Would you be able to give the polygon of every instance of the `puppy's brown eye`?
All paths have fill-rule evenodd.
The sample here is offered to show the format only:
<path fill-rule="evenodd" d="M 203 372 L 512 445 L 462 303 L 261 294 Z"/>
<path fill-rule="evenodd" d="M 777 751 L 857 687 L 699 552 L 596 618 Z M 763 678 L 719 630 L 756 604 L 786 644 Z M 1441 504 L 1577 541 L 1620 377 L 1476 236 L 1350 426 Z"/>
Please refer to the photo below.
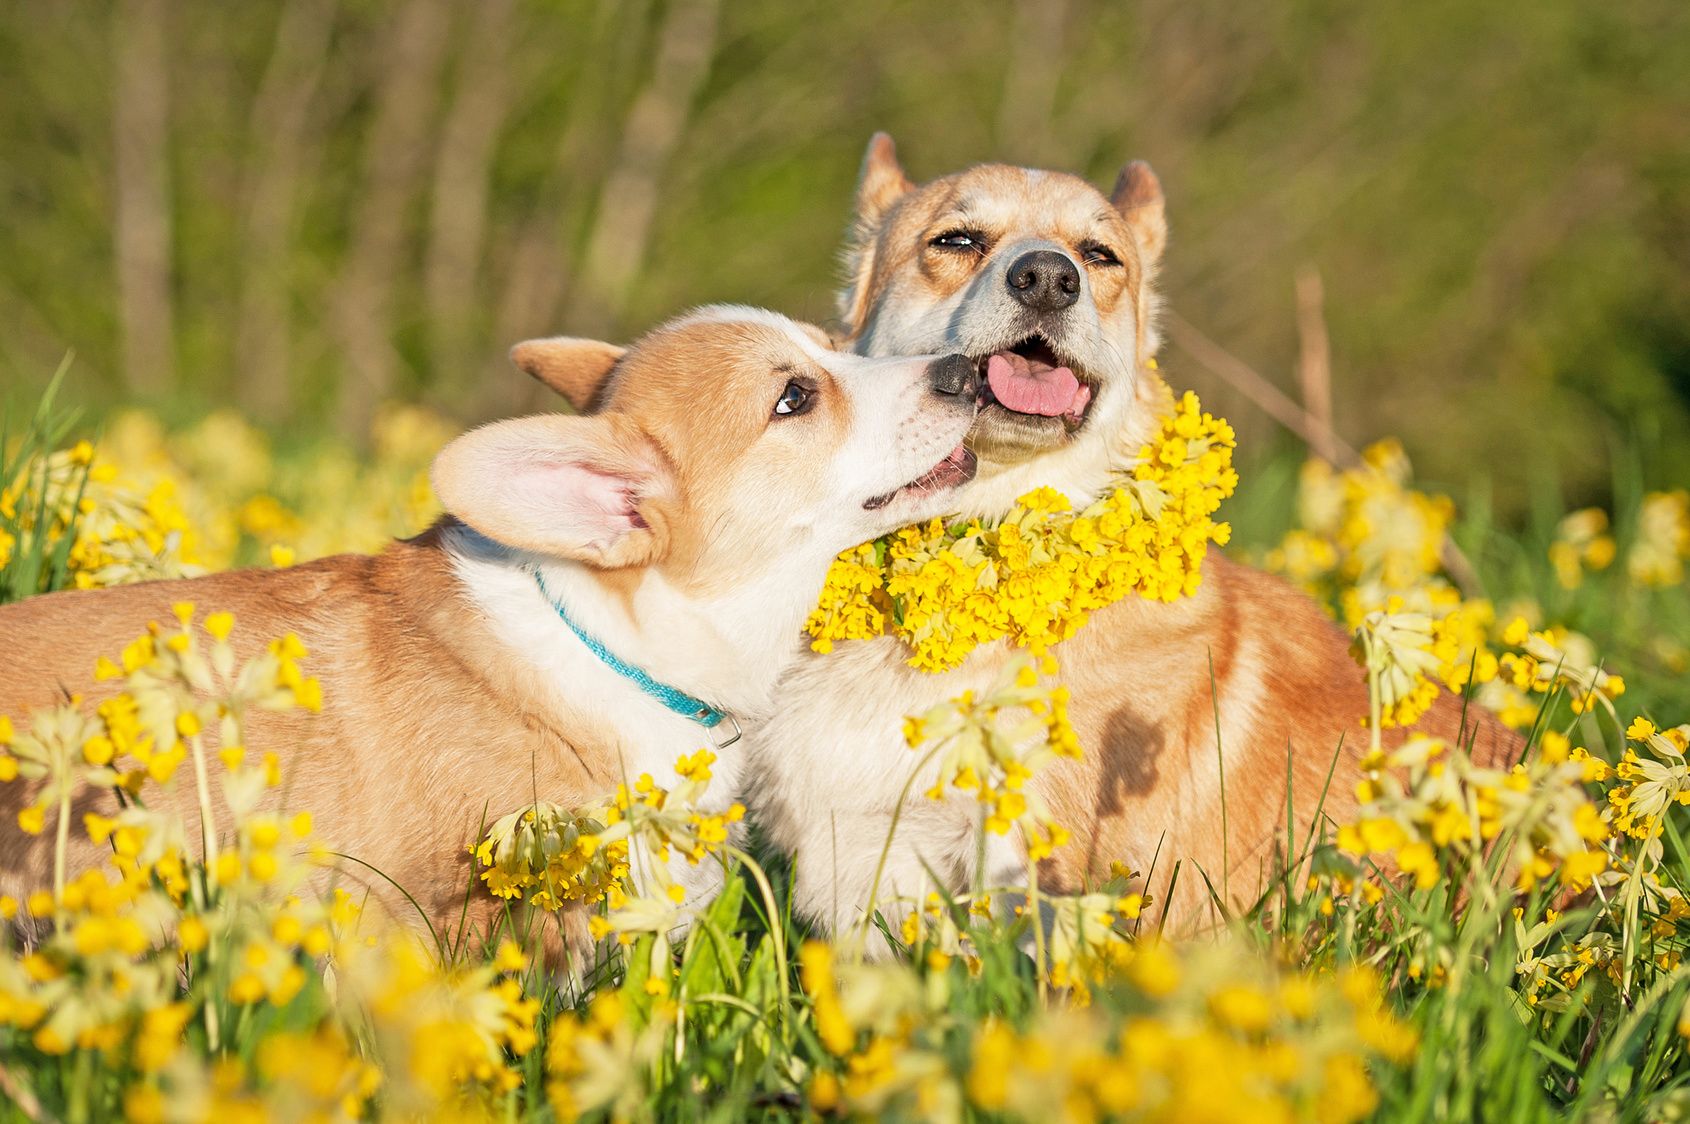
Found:
<path fill-rule="evenodd" d="M 930 239 L 929 245 L 936 248 L 954 251 L 975 253 L 983 256 L 988 251 L 988 243 L 985 237 L 976 231 L 966 230 L 951 230 Z"/>
<path fill-rule="evenodd" d="M 813 398 L 813 390 L 795 381 L 788 381 L 775 405 L 773 412 L 775 416 L 794 416 L 804 413 L 810 408 Z"/>
<path fill-rule="evenodd" d="M 1120 258 L 1111 250 L 1100 242 L 1090 241 L 1081 244 L 1078 248 L 1085 265 L 1102 266 L 1117 266 L 1121 264 Z"/>

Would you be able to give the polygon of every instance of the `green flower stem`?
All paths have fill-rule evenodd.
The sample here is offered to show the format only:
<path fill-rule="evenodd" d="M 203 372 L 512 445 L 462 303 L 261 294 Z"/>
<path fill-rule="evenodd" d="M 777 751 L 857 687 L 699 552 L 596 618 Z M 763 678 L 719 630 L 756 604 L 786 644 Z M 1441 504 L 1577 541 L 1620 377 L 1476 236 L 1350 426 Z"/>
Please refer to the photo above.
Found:
<path fill-rule="evenodd" d="M 1379 672 L 1375 661 L 1370 658 L 1368 662 L 1369 701 L 1370 711 L 1370 747 L 1376 754 L 1382 750 L 1382 733 L 1381 728 L 1382 716 L 1380 692 Z"/>
<path fill-rule="evenodd" d="M 204 856 L 203 862 L 207 872 L 214 873 L 219 855 L 216 836 L 216 829 L 212 806 L 202 737 L 196 733 L 189 740 L 193 756 L 196 786 L 202 825 Z"/>
<path fill-rule="evenodd" d="M 54 882 L 55 926 L 61 932 L 64 924 L 63 906 L 65 891 L 69 833 L 69 820 L 71 809 L 71 787 L 67 784 L 61 793 L 57 814 L 54 856 Z"/>
<path fill-rule="evenodd" d="M 1035 979 L 1040 1004 L 1048 1003 L 1047 965 L 1047 952 L 1038 883 L 1038 863 L 1030 861 L 1028 879 L 1028 905 L 1033 926 L 1035 950 Z"/>

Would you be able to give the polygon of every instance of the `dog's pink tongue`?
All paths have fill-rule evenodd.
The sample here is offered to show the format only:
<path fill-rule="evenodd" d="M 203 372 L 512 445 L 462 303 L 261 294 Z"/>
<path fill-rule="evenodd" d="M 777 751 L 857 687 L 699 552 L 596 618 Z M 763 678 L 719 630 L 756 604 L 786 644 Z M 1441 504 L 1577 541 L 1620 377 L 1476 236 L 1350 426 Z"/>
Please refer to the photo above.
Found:
<path fill-rule="evenodd" d="M 987 361 L 987 378 L 993 394 L 999 402 L 1010 409 L 1021 413 L 1053 417 L 1072 412 L 1081 387 L 1071 369 L 1065 366 L 1051 368 L 1041 364 L 1036 371 L 1025 357 L 1011 352 L 993 354 Z"/>

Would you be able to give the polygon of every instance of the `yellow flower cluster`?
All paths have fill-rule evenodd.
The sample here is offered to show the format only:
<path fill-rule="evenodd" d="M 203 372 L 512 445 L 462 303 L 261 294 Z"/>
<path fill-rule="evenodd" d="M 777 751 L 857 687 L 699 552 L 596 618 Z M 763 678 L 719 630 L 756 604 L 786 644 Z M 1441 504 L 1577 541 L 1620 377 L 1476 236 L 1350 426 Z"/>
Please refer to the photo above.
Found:
<path fill-rule="evenodd" d="M 1549 1012 L 1565 1012 L 1577 1002 L 1589 1003 L 1587 976 L 1596 973 L 1617 991 L 1626 989 L 1628 969 L 1645 964 L 1668 974 L 1679 966 L 1683 951 L 1676 939 L 1679 922 L 1690 920 L 1690 900 L 1674 889 L 1660 894 L 1659 909 L 1643 933 L 1645 956 L 1628 951 L 1628 939 L 1597 928 L 1572 937 L 1565 913 L 1549 907 L 1542 918 L 1528 925 L 1523 907 L 1514 908 L 1515 973 L 1526 1005 Z M 1565 934 L 1569 939 L 1555 940 Z"/>
<path fill-rule="evenodd" d="M 667 934 L 685 921 L 685 892 L 667 865 L 673 852 L 695 865 L 728 849 L 732 828 L 746 813 L 737 801 L 715 812 L 702 806 L 717 755 L 706 749 L 676 760 L 679 783 L 673 788 L 660 787 L 649 774 L 641 774 L 632 785 L 622 784 L 603 804 L 572 810 L 542 800 L 499 818 L 470 850 L 489 891 L 501 899 L 522 901 L 549 912 L 573 903 L 585 906 L 604 905 L 605 913 L 591 918 L 588 926 L 595 940 L 615 935 L 622 946 L 632 945 L 639 934 L 654 934 L 653 981 L 667 980 L 669 969 L 661 966 L 669 954 Z"/>
<path fill-rule="evenodd" d="M 48 454 L 0 461 L 13 478 L 0 480 L 0 568 L 41 548 L 50 553 L 67 537 L 69 578 L 80 588 L 184 576 L 266 559 L 280 566 L 343 551 L 376 551 L 392 539 L 417 533 L 439 513 L 426 473 L 433 456 L 454 432 L 444 419 L 412 406 L 385 407 L 373 422 L 368 460 L 347 445 L 321 443 L 279 458 L 264 435 L 233 412 L 216 412 L 183 431 L 169 432 L 152 416 L 131 410 L 113 417 L 97 452 L 88 441 Z M 12 590 L 13 597 L 38 591 L 40 575 L 32 587 Z"/>
<path fill-rule="evenodd" d="M 1032 657 L 1022 655 L 1010 660 L 985 694 L 977 700 L 971 690 L 905 721 L 904 737 L 911 748 L 937 758 L 937 781 L 926 794 L 931 800 L 944 800 L 946 787 L 974 793 L 982 806 L 984 829 L 1000 835 L 1020 826 L 1031 862 L 1039 862 L 1068 841 L 1068 832 L 1051 818 L 1036 794 L 1025 787 L 1036 771 L 1055 758 L 1079 759 L 1082 751 L 1067 716 L 1067 688 L 1042 685 Z M 1041 658 L 1046 675 L 1055 675 L 1055 661 L 1047 656 Z"/>
<path fill-rule="evenodd" d="M 681 781 L 673 790 L 658 787 L 648 773 L 640 775 L 631 794 L 627 786 L 620 784 L 607 818 L 606 839 L 639 838 L 650 844 L 659 863 L 667 860 L 671 847 L 683 853 L 690 864 L 697 864 L 726 845 L 732 825 L 744 818 L 745 806 L 735 801 L 719 812 L 704 811 L 701 804 L 713 775 L 711 768 L 717 758 L 714 752 L 705 748 L 677 760 L 674 767 Z"/>
<path fill-rule="evenodd" d="M 1366 612 L 1354 629 L 1351 651 L 1358 664 L 1365 668 L 1379 708 L 1377 720 L 1369 723 L 1376 737 L 1379 729 L 1412 726 L 1435 702 L 1443 688 L 1460 692 L 1468 683 L 1485 684 L 1496 678 L 1500 661 L 1484 644 L 1491 613 L 1487 602 L 1462 603 L 1453 589 L 1434 588 L 1421 591 L 1416 600 L 1428 608 L 1410 611 L 1406 597 L 1393 593 L 1382 608 Z"/>
<path fill-rule="evenodd" d="M 620 887 L 628 872 L 627 844 L 623 839 L 602 845 L 600 837 L 610 816 L 607 809 L 570 810 L 545 800 L 502 817 L 490 827 L 482 841 L 471 849 L 490 893 L 502 899 L 522 899 L 542 910 L 555 911 L 571 901 L 591 906 L 603 900 L 611 890 Z"/>
<path fill-rule="evenodd" d="M 1505 653 L 1499 660 L 1500 677 L 1517 690 L 1542 694 L 1558 688 L 1564 690 L 1574 714 L 1583 714 L 1599 703 L 1613 715 L 1613 701 L 1625 692 L 1623 677 L 1605 671 L 1596 660 L 1593 646 L 1588 639 L 1563 628 L 1532 632 L 1523 618 L 1516 618 L 1504 628 L 1502 642 L 1522 650 L 1517 653 Z"/>
<path fill-rule="evenodd" d="M 1522 893 L 1551 878 L 1574 890 L 1584 889 L 1608 867 L 1609 826 L 1583 785 L 1606 774 L 1606 764 L 1557 734 L 1544 739 L 1535 757 L 1508 770 L 1478 767 L 1461 749 L 1432 738 L 1415 736 L 1388 754 L 1375 751 L 1364 763 L 1368 775 L 1357 785 L 1357 820 L 1339 827 L 1338 848 L 1360 858 L 1385 857 L 1420 890 L 1430 889 L 1445 875 L 1465 876 L 1468 862 L 1480 858 L 1487 847 L 1504 846 L 1504 871 Z"/>
<path fill-rule="evenodd" d="M 1386 1010 L 1379 977 L 1360 966 L 1322 977 L 1278 968 L 1231 941 L 1182 949 L 1155 941 L 1126 945 L 1111 979 L 1111 1004 L 1036 1011 L 1019 1026 L 995 1017 L 973 1027 L 957 1047 L 948 1010 L 953 978 L 942 971 L 920 978 L 902 966 L 835 962 L 831 949 L 814 943 L 801 950 L 802 982 L 811 1002 L 811 1025 L 833 1062 L 811 1076 L 811 1107 L 866 1118 L 893 1115 L 941 1121 L 976 1112 L 1016 1119 L 1131 1119 L 1153 1121 L 1307 1120 L 1350 1121 L 1368 1116 L 1378 1103 L 1368 1064 L 1374 1059 L 1400 1063 L 1413 1055 L 1418 1037 Z"/>
<path fill-rule="evenodd" d="M 677 852 L 694 866 L 711 856 L 727 853 L 732 826 L 744 818 L 745 807 L 736 801 L 719 811 L 707 811 L 703 805 L 716 755 L 708 749 L 675 762 L 680 781 L 672 790 L 658 785 L 649 774 L 642 774 L 631 788 L 621 783 L 606 814 L 607 827 L 599 838 L 608 845 L 625 840 L 634 847 L 634 874 L 611 888 L 606 898 L 609 913 L 592 919 L 592 933 L 600 939 L 614 932 L 622 944 L 629 944 L 638 933 L 652 933 L 658 938 L 653 954 L 654 964 L 668 955 L 666 933 L 680 925 L 686 915 L 684 888 L 675 881 L 668 864 L 671 854 Z"/>
<path fill-rule="evenodd" d="M 1446 497 L 1425 494 L 1411 487 L 1411 467 L 1399 443 L 1387 439 L 1365 449 L 1359 466 L 1342 472 L 1317 459 L 1303 465 L 1298 498 L 1299 526 L 1263 559 L 1267 568 L 1292 578 L 1330 606 L 1353 634 L 1352 654 L 1367 669 L 1378 705 L 1371 730 L 1413 725 L 1444 690 L 1457 691 L 1494 679 L 1498 664 L 1487 644 L 1495 613 L 1487 600 L 1465 598 L 1443 573 L 1443 558 L 1454 506 Z"/>
<path fill-rule="evenodd" d="M 240 732 L 249 709 L 321 708 L 320 682 L 303 674 L 298 662 L 307 652 L 292 633 L 270 644 L 262 654 L 238 665 L 229 637 L 236 622 L 226 611 L 208 615 L 201 630 L 194 627 L 194 605 L 176 604 L 177 627 L 172 631 L 153 621 L 147 633 L 126 646 L 116 662 L 102 656 L 95 668 L 96 679 L 121 681 L 121 689 L 88 713 L 79 698 L 35 714 L 21 732 L 8 719 L 0 729 L 0 780 L 20 779 L 37 784 L 33 799 L 17 816 L 21 830 L 41 834 L 53 812 L 56 829 L 55 890 L 62 891 L 72 800 L 83 787 L 121 790 L 132 801 L 113 818 L 95 815 L 85 820 L 89 835 L 100 845 L 111 839 L 118 860 L 135 862 L 144 872 L 157 866 L 166 886 L 180 887 L 183 832 L 178 818 L 147 807 L 141 788 L 147 781 L 170 786 L 181 763 L 192 757 L 205 853 L 213 874 L 220 874 L 207 769 L 213 749 L 227 770 L 220 792 L 239 822 L 253 813 L 265 789 L 279 781 L 277 760 L 273 752 L 249 761 Z M 273 865 L 259 858 L 260 872 Z"/>
<path fill-rule="evenodd" d="M 1044 949 L 1051 984 L 1069 992 L 1071 1001 L 1080 1006 L 1089 1002 L 1091 986 L 1106 984 L 1121 973 L 1139 947 L 1131 943 L 1122 929 L 1127 922 L 1138 920 L 1146 901 L 1142 895 L 1118 890 L 1040 899 L 1049 924 Z"/>
<path fill-rule="evenodd" d="M 1440 572 L 1442 547 L 1455 509 L 1447 497 L 1426 494 L 1411 488 L 1412 470 L 1401 444 L 1389 438 L 1364 449 L 1361 464 L 1343 472 L 1318 459 L 1304 464 L 1299 481 L 1298 510 L 1299 529 L 1266 558 L 1267 566 L 1330 596 L 1344 587 L 1357 591 L 1356 599 L 1345 603 L 1345 620 L 1354 625 L 1359 611 L 1370 609 L 1381 596 L 1377 591 L 1405 591 L 1420 586 L 1426 577 Z"/>
<path fill-rule="evenodd" d="M 1628 575 L 1641 585 L 1656 587 L 1678 586 L 1685 581 L 1685 562 L 1690 559 L 1690 490 L 1680 489 L 1670 492 L 1648 493 L 1641 504 L 1636 535 L 1627 558 Z"/>
<path fill-rule="evenodd" d="M 1690 724 L 1660 730 L 1647 719 L 1637 718 L 1626 728 L 1627 739 L 1645 751 L 1644 756 L 1628 746 L 1615 770 L 1619 783 L 1608 789 L 1606 796 L 1615 831 L 1635 839 L 1658 842 L 1663 830 L 1665 818 L 1672 805 L 1690 805 L 1690 763 L 1685 759 L 1690 746 Z"/>
<path fill-rule="evenodd" d="M 605 991 L 595 996 L 583 1012 L 559 1017 L 550 1024 L 546 1056 L 547 1098 L 558 1121 L 568 1121 L 602 1110 L 606 1118 L 620 1122 L 652 1118 L 647 1079 L 664 1046 L 663 1024 L 657 1019 L 640 1026 L 633 1011 L 618 991 Z"/>
<path fill-rule="evenodd" d="M 1096 610 L 1132 595 L 1168 602 L 1195 592 L 1209 542 L 1226 543 L 1231 529 L 1212 516 L 1238 483 L 1231 462 L 1235 441 L 1230 425 L 1202 411 L 1195 396 L 1187 393 L 1111 494 L 1079 512 L 1072 511 L 1066 498 L 1046 487 L 1028 494 L 1000 521 L 911 526 L 883 540 L 844 552 L 831 569 L 819 603 L 805 624 L 815 650 L 826 653 L 837 640 L 868 638 L 889 630 L 910 645 L 912 666 L 933 672 L 957 666 L 976 646 L 1002 637 L 1039 651 L 1074 634 Z"/>
<path fill-rule="evenodd" d="M 1690 559 L 1690 490 L 1646 492 L 1638 508 L 1636 525 L 1625 555 L 1625 576 L 1642 587 L 1661 588 L 1682 585 L 1686 576 L 1685 562 Z M 1611 530 L 1609 515 L 1600 508 L 1586 508 L 1568 514 L 1560 520 L 1547 553 L 1561 587 L 1570 591 L 1582 587 L 1586 574 L 1608 570 L 1620 552 Z"/>
<path fill-rule="evenodd" d="M 0 568 L 16 555 L 49 558 L 62 554 L 68 576 L 79 589 L 201 573 L 197 535 L 177 497 L 174 481 L 164 479 L 145 485 L 122 473 L 114 462 L 96 456 L 93 446 L 84 440 L 73 447 L 23 460 L 15 466 L 13 479 L 0 480 Z M 46 574 L 38 574 L 28 587 L 11 590 L 15 597 L 35 593 Z"/>
<path fill-rule="evenodd" d="M 129 1073 L 123 1099 L 124 1116 L 139 1122 L 360 1118 L 376 1104 L 409 1118 L 463 1108 L 514 1088 L 521 1076 L 509 1061 L 534 1047 L 538 1006 L 509 975 L 527 966 L 516 946 L 465 972 L 442 966 L 409 935 L 384 929 L 360 937 L 361 909 L 345 890 L 320 891 L 331 857 L 314 836 L 311 815 L 260 810 L 260 801 L 281 782 L 276 755 L 246 749 L 245 718 L 253 709 L 317 708 L 321 690 L 299 670 L 306 651 L 291 635 L 241 664 L 232 653 L 233 617 L 215 612 L 196 625 L 194 606 L 182 604 L 173 630 L 156 625 L 95 673 L 122 686 L 90 715 L 79 699 L 31 716 L 21 729 L 0 717 L 0 780 L 40 787 L 20 817 L 26 829 L 56 828 L 54 885 L 17 900 L 0 897 L 0 921 L 27 921 L 35 945 L 19 951 L 0 933 L 0 1038 L 15 1031 L 36 1054 Z M 112 815 L 86 811 L 80 825 L 90 843 L 110 851 L 109 868 L 67 872 L 70 810 L 88 788 L 115 790 L 125 798 Z M 175 802 L 156 798 L 174 787 L 189 760 L 201 818 L 194 842 Z"/>
<path fill-rule="evenodd" d="M 391 1082 L 386 1109 L 400 1120 L 439 1111 L 441 1106 L 473 1101 L 475 1093 L 504 1094 L 517 1087 L 523 1078 L 510 1059 L 522 1057 L 535 1047 L 539 1001 L 523 996 L 521 982 L 513 975 L 526 969 L 526 960 L 514 944 L 506 943 L 494 958 L 462 969 L 444 967 L 413 939 L 395 934 L 374 943 L 348 941 L 335 958 L 352 1010 L 368 1011 L 373 1023 L 376 1051 Z"/>
<path fill-rule="evenodd" d="M 1548 557 L 1555 571 L 1558 584 L 1564 589 L 1573 590 L 1582 586 L 1586 572 L 1604 571 L 1613 562 L 1618 548 L 1610 532 L 1609 518 L 1606 512 L 1598 508 L 1587 508 L 1569 513 L 1558 522 L 1554 538 L 1548 550 Z"/>

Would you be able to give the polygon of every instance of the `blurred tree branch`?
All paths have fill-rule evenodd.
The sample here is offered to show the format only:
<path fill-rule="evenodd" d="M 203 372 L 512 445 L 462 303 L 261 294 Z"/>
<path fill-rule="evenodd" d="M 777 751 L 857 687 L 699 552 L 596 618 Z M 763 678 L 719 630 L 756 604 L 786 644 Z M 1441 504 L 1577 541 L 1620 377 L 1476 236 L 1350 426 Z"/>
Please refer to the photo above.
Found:
<path fill-rule="evenodd" d="M 458 63 L 453 100 L 443 124 L 433 180 L 427 250 L 424 268 L 424 302 L 433 363 L 446 370 L 475 369 L 472 353 L 478 306 L 486 300 L 477 283 L 489 220 L 491 180 L 497 144 L 510 104 L 512 81 L 511 51 L 515 38 L 514 0 L 472 0 L 468 7 L 468 38 Z"/>
<path fill-rule="evenodd" d="M 427 162 L 429 137 L 440 94 L 439 78 L 451 36 L 453 9 L 437 0 L 408 0 L 397 11 L 386 53 L 387 62 L 376 96 L 375 115 L 365 141 L 361 192 L 354 211 L 350 246 L 331 310 L 348 369 L 341 393 L 339 420 L 343 433 L 363 437 L 378 404 L 394 392 L 401 360 L 395 346 L 394 290 L 405 258 L 408 210 Z"/>
<path fill-rule="evenodd" d="M 115 152 L 113 187 L 115 202 L 114 235 L 123 374 L 127 385 L 135 393 L 154 396 L 174 388 L 175 350 L 172 263 L 172 225 L 169 167 L 169 89 L 166 49 L 167 0 L 121 0 L 117 9 L 114 30 L 113 140 Z"/>
<path fill-rule="evenodd" d="M 243 207 L 240 242 L 243 258 L 236 326 L 236 358 L 246 375 L 237 386 L 243 402 L 258 416 L 274 421 L 286 417 L 292 408 L 295 371 L 291 295 L 293 241 L 308 150 L 318 148 L 326 138 L 309 133 L 311 104 L 324 76 L 338 0 L 286 0 L 278 18 L 272 48 L 246 125 L 247 161 L 243 174 Z"/>
<path fill-rule="evenodd" d="M 1311 422 L 1310 429 L 1313 436 L 1311 451 L 1331 463 L 1336 463 L 1339 453 L 1334 441 L 1330 347 L 1324 311 L 1324 289 L 1319 271 L 1311 266 L 1305 266 L 1297 272 L 1295 287 L 1297 306 L 1299 350 L 1297 368 L 1302 402 Z"/>
<path fill-rule="evenodd" d="M 648 84 L 638 94 L 629 113 L 614 166 L 601 191 L 595 224 L 583 258 L 582 317 L 590 330 L 601 331 L 619 325 L 626 313 L 633 288 L 643 264 L 664 171 L 682 138 L 694 101 L 708 73 L 715 50 L 720 0 L 673 0 L 665 14 Z"/>
<path fill-rule="evenodd" d="M 1360 463 L 1360 454 L 1334 431 L 1329 422 L 1321 419 L 1288 396 L 1264 376 L 1175 313 L 1167 312 L 1165 319 L 1171 340 L 1201 365 L 1301 439 L 1312 450 L 1322 447 L 1331 448 L 1333 456 L 1326 458 L 1345 467 Z"/>

